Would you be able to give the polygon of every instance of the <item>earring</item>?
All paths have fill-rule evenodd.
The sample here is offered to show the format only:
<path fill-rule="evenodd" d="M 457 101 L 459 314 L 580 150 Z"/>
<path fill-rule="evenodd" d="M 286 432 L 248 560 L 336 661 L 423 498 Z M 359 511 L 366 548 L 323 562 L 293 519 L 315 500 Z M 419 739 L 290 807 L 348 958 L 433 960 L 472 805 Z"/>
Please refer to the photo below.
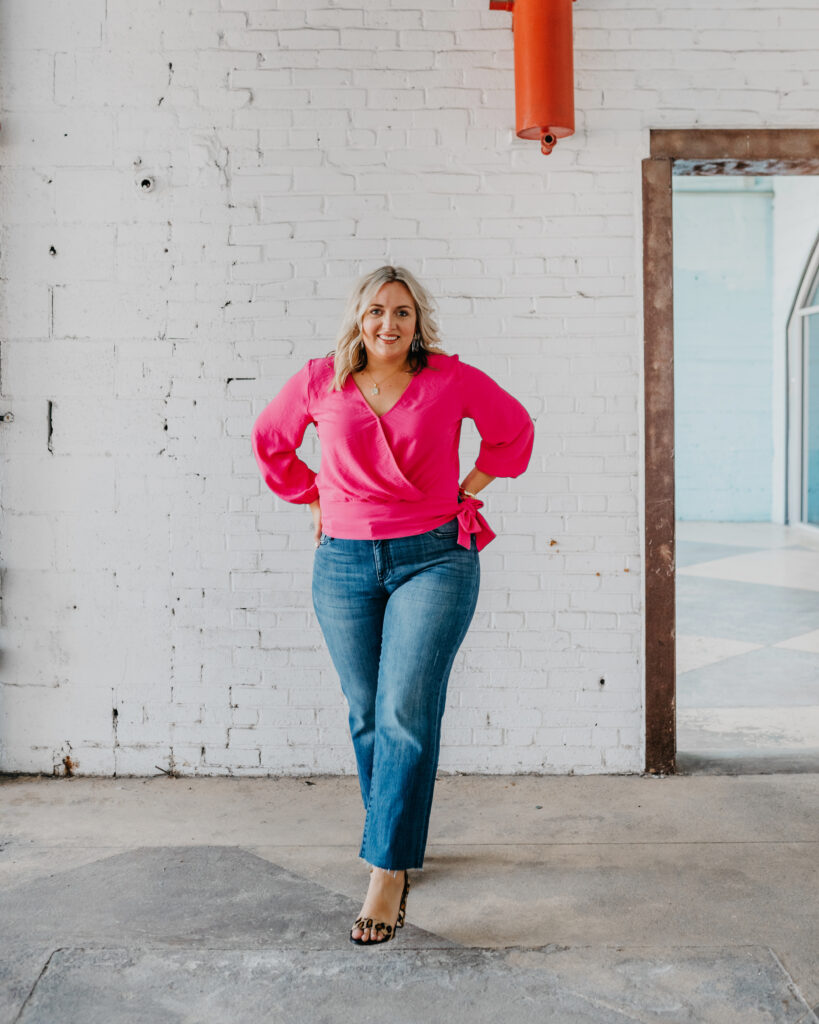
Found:
<path fill-rule="evenodd" d="M 420 333 L 416 331 L 412 340 L 411 347 L 412 351 L 416 352 L 420 351 L 421 347 L 421 337 Z"/>

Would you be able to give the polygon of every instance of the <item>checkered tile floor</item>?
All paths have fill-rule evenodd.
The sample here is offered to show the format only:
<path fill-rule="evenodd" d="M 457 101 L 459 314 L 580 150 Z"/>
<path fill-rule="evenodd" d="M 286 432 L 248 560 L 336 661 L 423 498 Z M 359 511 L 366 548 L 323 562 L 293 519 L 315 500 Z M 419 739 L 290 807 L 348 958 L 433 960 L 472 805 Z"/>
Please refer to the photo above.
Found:
<path fill-rule="evenodd" d="M 680 755 L 692 754 L 696 758 L 787 758 L 816 763 L 819 753 L 819 537 L 803 530 L 761 523 L 725 523 L 677 523 L 677 745 Z"/>

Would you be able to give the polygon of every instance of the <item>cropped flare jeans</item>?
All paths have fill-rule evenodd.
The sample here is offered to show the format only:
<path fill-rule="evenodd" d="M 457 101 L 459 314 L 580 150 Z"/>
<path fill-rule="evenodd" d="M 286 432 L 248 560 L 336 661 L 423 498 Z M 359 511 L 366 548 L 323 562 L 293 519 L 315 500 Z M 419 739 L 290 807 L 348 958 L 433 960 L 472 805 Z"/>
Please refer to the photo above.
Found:
<path fill-rule="evenodd" d="M 422 868 L 439 754 L 440 734 L 448 681 L 454 658 L 465 636 L 476 607 L 480 578 L 479 558 L 473 537 L 470 550 L 457 544 L 458 524 L 456 519 L 420 535 L 373 541 L 332 538 L 323 534 L 315 553 L 313 573 L 313 604 L 349 708 L 349 724 L 356 757 L 360 787 L 366 813 L 360 855 L 368 863 L 387 870 Z"/>

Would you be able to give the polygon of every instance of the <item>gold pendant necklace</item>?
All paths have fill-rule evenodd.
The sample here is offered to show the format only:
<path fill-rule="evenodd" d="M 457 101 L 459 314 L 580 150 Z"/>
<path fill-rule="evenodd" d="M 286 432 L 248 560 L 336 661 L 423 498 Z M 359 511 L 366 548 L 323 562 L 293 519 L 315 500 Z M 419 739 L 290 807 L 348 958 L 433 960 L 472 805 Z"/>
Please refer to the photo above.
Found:
<path fill-rule="evenodd" d="M 377 383 L 372 376 L 367 370 L 362 370 L 362 372 L 367 374 L 372 382 L 371 396 L 380 395 L 379 385 L 384 383 L 397 373 L 405 368 L 402 366 L 395 370 L 381 381 Z"/>

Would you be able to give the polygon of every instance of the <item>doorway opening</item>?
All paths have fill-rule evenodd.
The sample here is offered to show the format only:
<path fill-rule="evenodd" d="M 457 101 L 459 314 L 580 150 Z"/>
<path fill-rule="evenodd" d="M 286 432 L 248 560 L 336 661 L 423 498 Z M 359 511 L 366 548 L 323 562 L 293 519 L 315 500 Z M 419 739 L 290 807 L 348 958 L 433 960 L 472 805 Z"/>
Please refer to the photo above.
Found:
<path fill-rule="evenodd" d="M 690 317 L 680 321 L 678 363 L 675 367 L 674 314 L 674 180 L 686 199 L 709 194 L 709 218 L 732 217 L 742 233 L 769 233 L 774 179 L 788 195 L 788 178 L 819 174 L 819 131 L 702 131 L 652 131 L 650 159 L 643 161 L 646 480 L 646 770 L 656 772 L 683 770 L 752 771 L 817 770 L 819 748 L 797 761 L 767 756 L 756 763 L 718 749 L 710 759 L 684 747 L 706 748 L 741 697 L 751 749 L 782 714 L 804 718 L 804 711 L 781 708 L 783 671 L 765 669 L 765 658 L 819 659 L 819 634 L 806 627 L 819 615 L 819 586 L 802 588 L 811 571 L 804 563 L 819 558 L 818 531 L 800 512 L 819 511 L 819 483 L 812 503 L 811 483 L 819 473 L 819 374 L 819 310 L 812 307 L 818 268 L 805 267 L 785 342 L 786 313 L 781 313 L 781 363 L 763 366 L 770 335 L 756 329 L 775 299 L 758 294 L 745 278 L 763 270 L 760 253 L 743 252 L 739 261 L 747 263 L 733 302 L 718 302 L 721 274 L 678 274 L 679 306 Z M 738 600 L 772 601 L 767 637 L 738 635 L 749 626 Z M 749 342 L 738 361 L 731 366 L 731 324 L 712 324 L 722 313 L 745 321 L 744 333 L 733 332 L 734 343 Z M 701 263 L 712 270 L 722 236 L 717 222 L 704 225 L 712 237 Z M 804 630 L 788 610 L 788 602 L 805 607 Z M 677 424 L 681 446 L 675 449 L 675 370 L 680 396 Z M 711 286 L 711 318 L 697 301 Z M 742 551 L 740 526 L 757 538 Z M 678 210 L 677 232 L 683 240 L 688 225 Z M 779 591 L 770 589 L 770 573 L 782 575 Z M 759 688 L 767 678 L 775 692 L 763 694 Z M 736 405 L 745 388 L 749 409 Z M 718 203 L 720 193 L 733 196 L 728 206 Z M 815 324 L 816 345 L 810 349 L 810 328 Z M 795 253 L 784 247 L 783 266 Z M 818 691 L 811 709 L 819 716 Z M 793 467 L 799 462 L 800 476 L 794 483 Z M 720 674 L 727 692 L 717 693 Z M 677 635 L 677 610 L 684 615 Z M 701 338 L 710 329 L 711 346 Z M 678 753 L 678 726 L 684 743 Z M 692 658 L 703 663 L 692 671 Z M 790 531 L 800 531 L 798 544 Z"/>

